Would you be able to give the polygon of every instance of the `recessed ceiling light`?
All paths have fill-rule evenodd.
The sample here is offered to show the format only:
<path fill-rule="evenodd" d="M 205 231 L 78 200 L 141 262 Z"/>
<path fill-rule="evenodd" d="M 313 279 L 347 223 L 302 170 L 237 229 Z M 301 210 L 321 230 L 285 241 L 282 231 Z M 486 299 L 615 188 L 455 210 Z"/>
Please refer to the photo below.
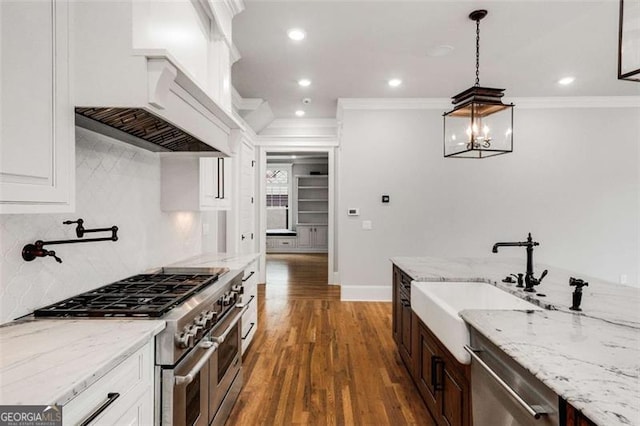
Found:
<path fill-rule="evenodd" d="M 299 80 L 298 79 L 298 84 L 303 87 L 307 87 L 310 86 L 311 82 L 309 79 L 304 78 Z"/>
<path fill-rule="evenodd" d="M 299 117 L 301 117 L 305 115 L 305 111 L 301 110 L 297 110 L 296 112 L 295 110 L 295 115 Z"/>
<path fill-rule="evenodd" d="M 434 46 L 429 48 L 427 51 L 427 56 L 434 57 L 441 57 L 449 55 L 454 49 L 454 47 L 450 45 L 437 45 L 439 46 Z"/>
<path fill-rule="evenodd" d="M 558 84 L 563 85 L 568 85 L 574 82 L 575 78 L 571 76 L 566 76 L 568 77 L 560 78 L 562 79 L 558 80 Z"/>
<path fill-rule="evenodd" d="M 291 155 L 292 160 L 293 159 L 296 159 L 296 155 Z"/>
<path fill-rule="evenodd" d="M 401 85 L 402 84 L 402 80 L 397 78 L 393 78 L 393 79 L 388 80 L 388 85 L 392 87 L 397 87 Z"/>
<path fill-rule="evenodd" d="M 306 36 L 306 34 L 304 30 L 298 28 L 294 28 L 288 30 L 287 34 L 290 39 L 295 41 L 299 41 L 303 40 Z"/>

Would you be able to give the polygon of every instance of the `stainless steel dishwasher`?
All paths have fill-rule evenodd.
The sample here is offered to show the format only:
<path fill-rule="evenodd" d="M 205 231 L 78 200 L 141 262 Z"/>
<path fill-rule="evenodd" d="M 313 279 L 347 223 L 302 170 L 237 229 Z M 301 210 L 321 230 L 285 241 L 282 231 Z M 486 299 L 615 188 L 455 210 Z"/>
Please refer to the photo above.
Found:
<path fill-rule="evenodd" d="M 559 415 L 558 411 L 559 401 L 558 397 L 555 393 L 477 331 L 471 328 L 471 346 L 464 346 L 471 356 L 472 417 L 474 426 L 536 426 L 559 425 Z"/>

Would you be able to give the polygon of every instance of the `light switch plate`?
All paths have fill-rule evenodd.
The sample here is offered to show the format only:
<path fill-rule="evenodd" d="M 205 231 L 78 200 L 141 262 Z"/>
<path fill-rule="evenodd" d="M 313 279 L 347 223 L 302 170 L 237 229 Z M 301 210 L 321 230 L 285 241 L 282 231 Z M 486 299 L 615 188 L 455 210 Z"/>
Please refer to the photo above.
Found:
<path fill-rule="evenodd" d="M 359 214 L 359 208 L 348 208 L 348 216 L 358 216 Z"/>
<path fill-rule="evenodd" d="M 365 220 L 363 221 L 362 222 L 362 229 L 365 230 L 371 230 L 373 229 L 372 225 L 372 221 L 370 220 Z"/>

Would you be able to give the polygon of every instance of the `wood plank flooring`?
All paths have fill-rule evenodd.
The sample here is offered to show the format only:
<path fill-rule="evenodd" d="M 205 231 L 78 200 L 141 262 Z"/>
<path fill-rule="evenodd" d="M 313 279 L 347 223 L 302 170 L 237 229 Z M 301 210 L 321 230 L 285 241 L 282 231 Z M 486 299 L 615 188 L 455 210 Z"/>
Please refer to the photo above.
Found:
<path fill-rule="evenodd" d="M 244 359 L 244 387 L 226 424 L 231 425 L 393 425 L 411 424 L 433 425 L 433 421 L 400 359 L 391 335 L 391 304 L 380 302 L 340 302 L 340 287 L 327 285 L 327 255 L 307 254 L 267 255 L 267 284 L 259 284 L 259 328 Z"/>

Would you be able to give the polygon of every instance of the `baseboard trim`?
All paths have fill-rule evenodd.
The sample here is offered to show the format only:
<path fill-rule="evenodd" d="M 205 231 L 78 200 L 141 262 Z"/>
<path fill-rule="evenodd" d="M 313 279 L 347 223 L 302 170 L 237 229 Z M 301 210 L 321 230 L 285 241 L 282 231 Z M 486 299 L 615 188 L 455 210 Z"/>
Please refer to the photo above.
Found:
<path fill-rule="evenodd" d="M 348 285 L 350 286 L 341 285 L 341 301 L 381 301 L 390 302 L 392 299 L 392 290 L 391 286 L 377 286 L 355 285 Z"/>
<path fill-rule="evenodd" d="M 328 253 L 328 249 L 308 249 L 300 248 L 282 249 L 267 249 L 266 254 L 286 254 L 297 253 L 302 254 L 307 253 L 309 254 Z"/>

